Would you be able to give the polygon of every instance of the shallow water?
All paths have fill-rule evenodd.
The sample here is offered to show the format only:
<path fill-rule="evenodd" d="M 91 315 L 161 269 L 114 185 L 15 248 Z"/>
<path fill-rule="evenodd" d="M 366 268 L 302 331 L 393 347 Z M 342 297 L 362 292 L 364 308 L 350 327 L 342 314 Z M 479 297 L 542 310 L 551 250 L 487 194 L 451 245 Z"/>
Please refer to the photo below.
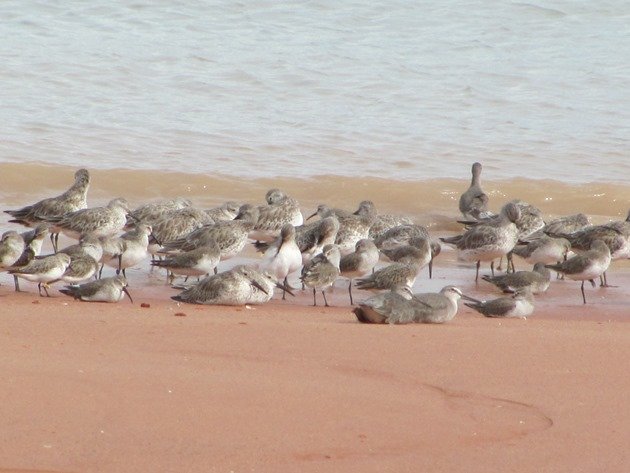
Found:
<path fill-rule="evenodd" d="M 108 171 L 116 169 L 200 173 L 193 186 L 217 174 L 235 179 L 317 178 L 318 182 L 329 181 L 325 176 L 343 176 L 356 184 L 357 177 L 395 182 L 432 180 L 465 179 L 471 162 L 483 161 L 488 182 L 516 179 L 552 179 L 568 183 L 611 182 L 628 184 L 630 137 L 630 76 L 626 65 L 630 62 L 630 3 L 620 0 L 593 2 L 553 2 L 551 9 L 525 2 L 492 2 L 485 0 L 434 2 L 383 1 L 371 4 L 356 1 L 228 2 L 179 2 L 71 1 L 56 3 L 31 0 L 1 1 L 0 87 L 0 162 L 52 164 Z M 461 184 L 451 181 L 434 185 L 440 191 L 456 190 Z M 210 185 L 233 186 L 222 177 L 212 178 Z M 170 190 L 168 173 L 159 185 Z M 338 200 L 345 199 L 349 191 L 342 190 Z"/>

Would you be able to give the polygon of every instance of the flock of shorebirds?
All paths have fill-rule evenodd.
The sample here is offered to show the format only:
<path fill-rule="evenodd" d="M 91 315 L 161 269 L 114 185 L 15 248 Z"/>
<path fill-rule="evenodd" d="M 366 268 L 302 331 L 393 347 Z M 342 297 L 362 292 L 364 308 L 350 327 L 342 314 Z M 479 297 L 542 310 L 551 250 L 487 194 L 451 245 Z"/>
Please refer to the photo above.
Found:
<path fill-rule="evenodd" d="M 22 233 L 12 230 L 4 232 L 0 245 L 0 269 L 14 276 L 15 288 L 19 292 L 19 278 L 36 283 L 41 297 L 54 282 L 66 283 L 61 292 L 83 301 L 116 302 L 129 295 L 125 270 L 151 258 L 151 265 L 165 269 L 171 285 L 178 276 L 186 278 L 179 294 L 171 298 L 182 303 L 232 305 L 261 304 L 273 298 L 275 288 L 282 288 L 282 298 L 294 292 L 287 279 L 299 271 L 302 288 L 312 289 L 314 306 L 319 292 L 327 306 L 326 292 L 340 277 L 348 280 L 349 300 L 359 321 L 371 323 L 441 323 L 452 319 L 457 313 L 459 300 L 488 317 L 526 317 L 534 311 L 534 295 L 548 290 L 553 272 L 581 283 L 582 302 L 587 303 L 583 283 L 599 279 L 602 286 L 607 286 L 606 273 L 611 261 L 630 257 L 630 219 L 593 226 L 586 215 L 578 214 L 545 221 L 539 209 L 518 199 L 506 203 L 496 215 L 488 210 L 488 197 L 481 188 L 481 163 L 473 163 L 471 185 L 458 199 L 464 231 L 459 235 L 438 240 L 456 248 L 459 260 L 476 264 L 476 283 L 481 262 L 490 262 L 491 275 L 481 277 L 509 295 L 483 301 L 468 296 L 455 286 L 446 286 L 438 293 L 413 294 L 412 288 L 420 270 L 427 266 L 431 277 L 433 259 L 440 253 L 442 245 L 430 237 L 427 229 L 404 216 L 378 214 L 371 200 L 362 201 L 355 212 L 320 205 L 305 221 L 298 202 L 277 188 L 268 191 L 263 205 L 227 203 L 213 209 L 197 209 L 188 199 L 178 198 L 151 202 L 132 210 L 124 198 L 113 199 L 104 207 L 87 208 L 90 173 L 84 169 L 76 171 L 74 184 L 62 194 L 16 210 L 5 210 L 12 218 L 8 221 L 32 228 Z M 240 265 L 219 273 L 218 263 L 239 254 L 251 241 L 263 255 L 258 265 Z M 534 265 L 531 271 L 514 271 L 513 254 Z M 354 304 L 353 289 L 377 291 L 376 295 Z M 74 245 L 58 249 L 60 233 L 78 241 Z M 48 234 L 55 252 L 41 256 L 42 243 Z M 506 258 L 508 272 L 495 275 L 494 262 Z M 115 269 L 116 276 L 102 277 L 104 265 Z M 197 277 L 197 283 L 187 283 L 189 277 Z M 390 263 L 376 269 L 383 259 Z"/>

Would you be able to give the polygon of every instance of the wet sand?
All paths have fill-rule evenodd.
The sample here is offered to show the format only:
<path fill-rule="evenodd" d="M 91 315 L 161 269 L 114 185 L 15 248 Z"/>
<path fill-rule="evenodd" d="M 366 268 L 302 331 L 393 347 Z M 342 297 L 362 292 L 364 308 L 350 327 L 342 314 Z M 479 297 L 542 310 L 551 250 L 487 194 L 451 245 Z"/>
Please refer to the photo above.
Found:
<path fill-rule="evenodd" d="M 300 293 L 288 303 L 276 299 L 264 306 L 235 308 L 179 305 L 167 297 L 178 292 L 157 282 L 131 287 L 134 305 L 126 299 L 117 304 L 80 303 L 51 290 L 52 298 L 38 297 L 34 286 L 24 282 L 26 292 L 15 294 L 5 279 L 0 289 L 0 356 L 4 385 L 0 395 L 0 472 L 107 472 L 120 471 L 255 472 L 510 471 L 626 472 L 629 468 L 630 418 L 628 363 L 630 356 L 630 302 L 627 293 L 630 274 L 623 266 L 608 277 L 619 288 L 587 289 L 588 305 L 582 305 L 578 282 L 554 282 L 547 293 L 537 298 L 537 312 L 527 320 L 486 319 L 462 305 L 457 318 L 445 325 L 372 326 L 359 324 L 349 309 L 345 284 L 340 282 L 329 299 L 335 308 L 311 307 L 311 293 Z M 471 283 L 472 269 L 438 268 L 433 282 L 420 277 L 427 290 L 454 282 L 471 295 L 496 295 L 488 285 Z"/>

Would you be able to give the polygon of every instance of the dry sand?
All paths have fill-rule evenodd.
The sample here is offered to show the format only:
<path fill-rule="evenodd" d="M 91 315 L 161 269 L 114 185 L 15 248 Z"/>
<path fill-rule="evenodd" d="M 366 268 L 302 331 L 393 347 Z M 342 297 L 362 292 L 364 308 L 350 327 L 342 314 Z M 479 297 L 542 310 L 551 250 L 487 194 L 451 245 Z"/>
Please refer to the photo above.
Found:
<path fill-rule="evenodd" d="M 125 300 L 117 304 L 80 303 L 51 290 L 55 297 L 38 297 L 31 284 L 23 283 L 24 293 L 15 294 L 10 285 L 0 286 L 0 359 L 3 387 L 0 393 L 0 473 L 15 472 L 473 472 L 630 472 L 630 295 L 630 272 L 624 271 L 610 274 L 610 281 L 621 288 L 588 289 L 589 304 L 583 306 L 577 282 L 554 282 L 548 293 L 537 299 L 537 312 L 527 320 L 485 319 L 463 305 L 454 321 L 443 325 L 374 326 L 358 324 L 348 306 L 343 283 L 331 295 L 332 308 L 310 307 L 310 294 L 300 294 L 290 302 L 275 300 L 260 308 L 178 305 L 167 297 L 177 291 L 158 285 L 132 288 L 135 304 Z M 489 288 L 470 284 L 470 270 L 461 286 L 469 294 Z M 454 275 L 446 272 L 432 283 L 439 286 Z"/>

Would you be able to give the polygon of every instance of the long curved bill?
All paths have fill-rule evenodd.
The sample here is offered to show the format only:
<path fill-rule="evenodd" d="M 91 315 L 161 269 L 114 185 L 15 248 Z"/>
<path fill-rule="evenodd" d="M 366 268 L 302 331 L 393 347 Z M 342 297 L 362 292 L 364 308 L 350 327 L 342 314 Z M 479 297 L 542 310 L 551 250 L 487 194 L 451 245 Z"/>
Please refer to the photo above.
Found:
<path fill-rule="evenodd" d="M 462 294 L 461 298 L 475 303 L 481 303 L 483 302 L 479 300 L 472 297 L 468 296 L 464 294 Z"/>
<path fill-rule="evenodd" d="M 266 294 L 268 294 L 268 291 L 260 284 L 256 281 L 251 281 L 251 283 L 252 285 L 260 290 Z"/>
<path fill-rule="evenodd" d="M 124 293 L 128 296 L 132 304 L 133 304 L 133 300 L 131 295 L 126 287 L 123 287 L 122 289 Z"/>
<path fill-rule="evenodd" d="M 276 288 L 277 286 L 280 290 L 281 289 L 292 296 L 295 296 L 293 292 L 290 290 L 292 289 L 291 287 L 280 282 L 276 283 Z"/>

